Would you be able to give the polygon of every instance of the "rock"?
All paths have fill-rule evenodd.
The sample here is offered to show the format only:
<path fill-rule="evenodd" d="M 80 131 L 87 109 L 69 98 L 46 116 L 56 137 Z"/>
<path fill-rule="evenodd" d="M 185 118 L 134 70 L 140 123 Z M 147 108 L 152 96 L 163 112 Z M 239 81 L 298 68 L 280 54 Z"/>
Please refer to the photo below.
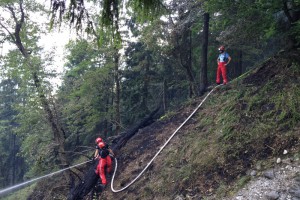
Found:
<path fill-rule="evenodd" d="M 256 165 L 252 170 L 247 171 L 247 175 L 255 174 L 254 171 L 256 171 L 258 175 L 252 177 L 250 181 L 233 196 L 221 200 L 300 200 L 300 162 L 293 160 L 290 158 L 284 158 L 279 165 L 273 165 L 275 167 L 265 171 L 257 170 Z M 211 200 L 220 200 L 217 198 L 212 198 Z"/>
<path fill-rule="evenodd" d="M 286 150 L 284 150 L 283 153 L 285 155 L 289 152 Z"/>
<path fill-rule="evenodd" d="M 298 187 L 293 187 L 293 188 L 289 190 L 289 192 L 293 197 L 297 197 L 300 198 L 300 188 Z"/>
<path fill-rule="evenodd" d="M 256 176 L 257 174 L 258 173 L 254 170 L 253 169 L 250 173 L 251 176 Z"/>
<path fill-rule="evenodd" d="M 280 196 L 278 192 L 276 191 L 272 191 L 266 195 L 266 198 L 269 200 L 277 200 Z"/>
<path fill-rule="evenodd" d="M 293 159 L 288 158 L 287 159 L 283 159 L 282 162 L 282 163 L 286 164 L 291 165 L 293 161 L 291 160 Z"/>
<path fill-rule="evenodd" d="M 256 164 L 256 168 L 257 170 L 261 170 L 262 168 L 262 167 L 261 163 L 257 163 L 259 164 Z"/>
<path fill-rule="evenodd" d="M 300 185 L 300 176 L 298 174 L 298 177 L 297 175 L 295 179 L 294 179 L 297 184 Z"/>
<path fill-rule="evenodd" d="M 184 197 L 181 195 L 177 195 L 174 200 L 184 200 Z"/>
<path fill-rule="evenodd" d="M 192 196 L 190 195 L 186 195 L 186 200 L 201 200 L 202 198 L 200 197 L 202 196 L 197 194 Z"/>
<path fill-rule="evenodd" d="M 269 171 L 265 171 L 263 174 L 264 177 L 270 179 L 274 179 L 275 175 L 273 170 L 267 170 Z"/>
<path fill-rule="evenodd" d="M 281 163 L 281 158 L 277 158 L 276 162 L 277 164 Z"/>

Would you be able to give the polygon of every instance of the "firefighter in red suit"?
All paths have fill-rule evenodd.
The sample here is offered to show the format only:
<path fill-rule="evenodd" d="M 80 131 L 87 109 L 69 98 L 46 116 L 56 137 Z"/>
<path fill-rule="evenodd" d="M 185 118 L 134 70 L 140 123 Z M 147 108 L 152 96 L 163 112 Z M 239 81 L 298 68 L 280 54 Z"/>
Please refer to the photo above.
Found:
<path fill-rule="evenodd" d="M 102 184 L 105 186 L 107 183 L 106 177 L 106 173 L 111 173 L 112 169 L 112 161 L 110 155 L 113 156 L 114 156 L 114 154 L 107 144 L 105 144 L 101 138 L 97 138 L 96 141 L 96 147 L 95 156 L 94 154 L 95 159 L 99 159 L 99 162 L 96 169 L 96 173 L 101 179 Z"/>
<path fill-rule="evenodd" d="M 230 63 L 231 59 L 231 58 L 227 52 L 225 52 L 225 48 L 224 46 L 220 46 L 218 50 L 219 50 L 219 55 L 217 61 L 218 65 L 217 72 L 216 82 L 218 85 L 221 84 L 221 74 L 223 79 L 223 83 L 225 86 L 228 82 L 227 75 L 227 71 L 226 66 Z"/>

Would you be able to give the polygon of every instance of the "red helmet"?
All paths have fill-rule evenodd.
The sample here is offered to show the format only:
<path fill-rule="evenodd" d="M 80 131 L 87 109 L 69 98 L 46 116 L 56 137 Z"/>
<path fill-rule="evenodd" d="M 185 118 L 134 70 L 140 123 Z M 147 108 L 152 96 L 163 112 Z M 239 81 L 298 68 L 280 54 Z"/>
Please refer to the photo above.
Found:
<path fill-rule="evenodd" d="M 97 139 L 96 137 L 95 143 L 97 144 L 103 141 L 102 138 L 98 137 Z"/>
<path fill-rule="evenodd" d="M 98 146 L 101 148 L 105 147 L 105 143 L 104 142 L 100 142 L 99 141 Z"/>
<path fill-rule="evenodd" d="M 224 51 L 225 49 L 225 47 L 224 46 L 220 46 L 218 50 L 220 51 Z"/>

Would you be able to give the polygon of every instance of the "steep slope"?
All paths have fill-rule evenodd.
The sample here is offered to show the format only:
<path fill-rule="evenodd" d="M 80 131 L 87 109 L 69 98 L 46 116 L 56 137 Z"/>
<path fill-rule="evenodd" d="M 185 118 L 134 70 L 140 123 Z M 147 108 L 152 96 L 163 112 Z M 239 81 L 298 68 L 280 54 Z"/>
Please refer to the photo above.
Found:
<path fill-rule="evenodd" d="M 300 55 L 298 51 L 282 52 L 267 61 L 252 71 L 213 92 L 193 118 L 183 127 L 156 159 L 152 165 L 137 182 L 121 193 L 112 193 L 108 187 L 101 195 L 100 199 L 200 199 L 204 197 L 208 199 L 222 199 L 231 194 L 250 180 L 249 171 L 259 164 L 261 171 L 273 167 L 275 157 L 282 156 L 283 150 L 288 150 L 290 156 L 297 158 L 300 148 L 299 144 L 300 116 L 300 90 L 299 86 L 300 80 Z M 168 114 L 153 124 L 139 131 L 126 145 L 118 156 L 118 169 L 115 181 L 115 188 L 117 189 L 126 185 L 143 169 L 158 150 L 168 138 L 186 118 L 200 102 L 201 98 L 184 104 L 181 109 Z"/>

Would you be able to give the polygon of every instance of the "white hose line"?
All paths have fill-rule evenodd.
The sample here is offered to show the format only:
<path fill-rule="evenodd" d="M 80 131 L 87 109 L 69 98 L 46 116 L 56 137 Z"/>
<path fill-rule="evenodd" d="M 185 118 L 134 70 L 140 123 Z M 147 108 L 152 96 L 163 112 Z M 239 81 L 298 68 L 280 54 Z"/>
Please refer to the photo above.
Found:
<path fill-rule="evenodd" d="M 14 186 L 12 186 L 8 188 L 1 190 L 0 191 L 0 197 L 4 194 L 10 192 L 10 191 L 26 185 L 28 184 L 39 180 L 45 178 L 56 175 L 57 174 L 72 168 L 77 167 L 81 165 L 85 164 L 89 162 L 91 162 L 91 160 L 78 164 L 74 165 L 60 170 L 43 176 L 27 181 Z"/>
<path fill-rule="evenodd" d="M 118 190 L 115 190 L 113 187 L 114 178 L 117 170 L 117 160 L 115 157 L 115 168 L 111 182 L 111 190 L 115 193 L 120 192 L 126 189 L 134 183 L 146 170 L 152 163 L 154 160 L 165 147 L 174 136 L 182 127 L 195 113 L 201 106 L 206 100 L 210 94 L 214 91 L 214 89 L 220 86 L 221 85 L 218 85 L 212 89 L 201 102 L 197 107 L 183 123 L 178 127 L 165 143 L 159 150 L 155 155 L 150 161 L 145 168 L 141 171 L 139 175 L 134 179 L 126 186 Z"/>

